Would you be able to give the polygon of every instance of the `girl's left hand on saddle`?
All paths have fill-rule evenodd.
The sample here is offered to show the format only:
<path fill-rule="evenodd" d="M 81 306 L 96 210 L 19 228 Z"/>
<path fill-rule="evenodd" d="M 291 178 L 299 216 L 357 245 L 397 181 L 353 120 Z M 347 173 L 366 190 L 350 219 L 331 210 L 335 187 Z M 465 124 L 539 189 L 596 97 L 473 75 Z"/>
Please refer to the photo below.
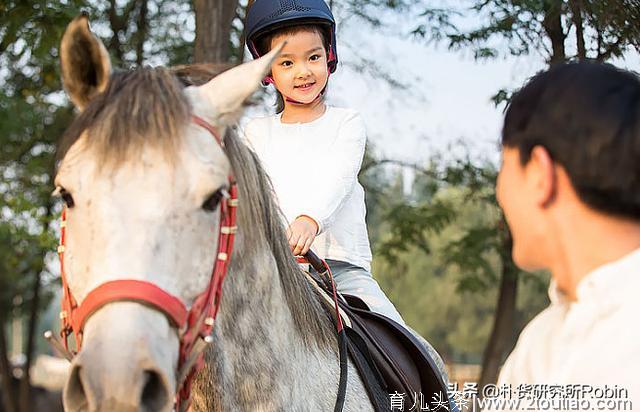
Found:
<path fill-rule="evenodd" d="M 294 255 L 298 256 L 306 254 L 313 242 L 317 234 L 319 227 L 315 220 L 310 217 L 302 215 L 296 218 L 287 229 L 287 235 L 290 246 Z"/>

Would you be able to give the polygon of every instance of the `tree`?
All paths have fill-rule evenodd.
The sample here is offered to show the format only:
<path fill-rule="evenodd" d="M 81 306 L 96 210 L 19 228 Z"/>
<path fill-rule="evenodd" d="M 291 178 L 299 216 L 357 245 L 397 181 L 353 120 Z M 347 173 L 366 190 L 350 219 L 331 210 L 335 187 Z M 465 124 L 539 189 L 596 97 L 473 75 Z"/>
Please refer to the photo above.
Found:
<path fill-rule="evenodd" d="M 464 5 L 453 8 L 438 9 L 429 6 L 422 9 L 423 22 L 415 27 L 411 32 L 416 38 L 428 41 L 445 42 L 450 49 L 458 51 L 472 51 L 476 59 L 490 59 L 505 55 L 519 56 L 539 54 L 548 66 L 574 60 L 594 60 L 603 62 L 615 57 L 621 57 L 632 48 L 640 51 L 640 2 L 635 0 L 467 0 Z M 475 17 L 484 23 L 469 29 L 459 22 L 461 13 L 468 17 Z M 503 89 L 492 97 L 496 105 L 508 101 L 511 92 Z"/>
<path fill-rule="evenodd" d="M 194 0 L 194 6 L 196 18 L 196 29 L 194 59 L 195 63 L 212 62 L 219 63 L 229 61 L 231 54 L 230 35 L 232 27 L 232 23 L 236 16 L 238 5 L 238 0 L 228 0 L 224 1 L 214 0 Z"/>
<path fill-rule="evenodd" d="M 640 12 L 640 3 L 636 0 L 493 0 L 484 1 L 468 0 L 456 8 L 440 9 L 429 7 L 423 8 L 421 14 L 425 20 L 413 29 L 412 34 L 426 40 L 444 41 L 454 50 L 472 49 L 476 58 L 494 58 L 505 53 L 518 56 L 536 53 L 541 55 L 549 65 L 575 59 L 592 59 L 604 62 L 614 56 L 620 57 L 631 47 L 640 48 L 640 30 L 638 23 Z M 464 10 L 466 17 L 479 17 L 483 24 L 470 29 L 463 29 L 456 19 Z"/>

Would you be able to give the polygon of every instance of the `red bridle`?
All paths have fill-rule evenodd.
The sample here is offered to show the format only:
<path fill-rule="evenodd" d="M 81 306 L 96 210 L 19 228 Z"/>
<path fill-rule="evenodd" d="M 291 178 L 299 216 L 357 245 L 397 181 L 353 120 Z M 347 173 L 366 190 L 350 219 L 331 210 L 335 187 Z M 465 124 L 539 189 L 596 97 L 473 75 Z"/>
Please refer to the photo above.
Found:
<path fill-rule="evenodd" d="M 130 279 L 117 280 L 104 283 L 89 292 L 79 305 L 71 293 L 64 269 L 64 259 L 66 231 L 66 208 L 63 209 L 61 217 L 61 236 L 58 250 L 63 291 L 60 316 L 62 322 L 61 335 L 65 350 L 69 352 L 68 339 L 72 332 L 75 336 L 77 349 L 81 350 L 83 330 L 86 321 L 97 311 L 106 304 L 122 301 L 140 302 L 165 314 L 173 326 L 177 328 L 180 344 L 178 366 L 179 375 L 177 383 L 176 410 L 185 411 L 189 408 L 191 387 L 194 377 L 204 364 L 203 348 L 210 342 L 210 337 L 221 298 L 223 281 L 229 266 L 236 231 L 237 187 L 234 177 L 231 173 L 228 178 L 230 187 L 228 196 L 221 201 L 220 210 L 220 221 L 216 259 L 208 286 L 195 300 L 190 309 L 179 299 L 150 282 Z M 224 142 L 217 129 L 201 118 L 194 115 L 192 119 L 194 123 L 204 128 L 213 135 L 220 146 L 224 148 Z"/>

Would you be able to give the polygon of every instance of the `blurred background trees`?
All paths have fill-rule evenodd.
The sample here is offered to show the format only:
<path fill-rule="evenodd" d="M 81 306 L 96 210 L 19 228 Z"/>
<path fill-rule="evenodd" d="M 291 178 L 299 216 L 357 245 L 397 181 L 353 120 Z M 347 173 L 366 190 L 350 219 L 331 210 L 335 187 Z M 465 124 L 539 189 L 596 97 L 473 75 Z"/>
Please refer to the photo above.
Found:
<path fill-rule="evenodd" d="M 461 272 L 448 280 L 455 282 L 458 297 L 478 298 L 482 296 L 493 304 L 493 316 L 482 312 L 482 305 L 476 302 L 473 313 L 484 315 L 475 323 L 465 325 L 467 331 L 475 325 L 474 342 L 482 342 L 483 350 L 475 350 L 475 354 L 482 353 L 479 387 L 496 381 L 500 364 L 513 346 L 521 327 L 547 303 L 544 292 L 545 276 L 524 274 L 516 268 L 511 258 L 511 239 L 503 217 L 497 208 L 494 190 L 496 173 L 495 166 L 482 160 L 450 159 L 432 165 L 425 184 L 418 178 L 413 184 L 419 191 L 391 209 L 384 223 L 389 225 L 389 234 L 375 245 L 382 249 L 375 255 L 394 265 L 381 268 L 383 273 L 392 273 L 398 266 L 396 252 L 412 250 L 405 265 L 400 265 L 405 276 L 416 268 L 415 260 L 419 255 L 443 258 L 442 267 Z M 415 13 L 418 23 L 410 32 L 420 41 L 444 43 L 450 50 L 473 53 L 475 59 L 494 59 L 506 55 L 517 56 L 537 54 L 549 66 L 566 62 L 592 60 L 603 62 L 619 57 L 632 48 L 640 49 L 640 0 L 475 0 L 459 2 L 421 2 L 401 0 L 384 3 L 389 10 L 401 13 Z M 382 20 L 366 17 L 379 15 L 375 10 L 381 3 L 365 0 L 346 1 L 376 28 L 383 24 Z M 501 88 L 492 98 L 497 107 L 506 104 L 513 91 Z M 443 206 L 437 195 L 456 193 L 463 200 Z M 416 321 L 417 331 L 431 337 L 427 324 L 421 325 Z M 466 314 L 462 320 L 451 326 L 459 326 L 475 318 Z M 405 302 L 401 290 L 395 300 L 401 307 Z M 384 278 L 387 287 L 395 291 L 393 279 Z M 453 332 L 446 337 L 473 337 L 468 333 L 459 335 Z M 433 252 L 430 246 L 439 242 L 445 243 Z M 458 342 L 458 350 L 469 346 Z M 526 287 L 519 293 L 518 283 Z M 447 347 L 437 341 L 436 348 Z M 459 233 L 448 232 L 458 227 Z M 485 323 L 492 318 L 490 327 Z M 434 302 L 424 298 L 423 302 Z M 426 185 L 427 190 L 419 190 Z"/>
<path fill-rule="evenodd" d="M 57 318 L 50 313 L 41 317 L 58 289 L 55 248 L 58 207 L 51 199 L 54 145 L 74 114 L 61 89 L 57 48 L 67 22 L 83 11 L 90 15 L 93 30 L 102 38 L 116 67 L 129 68 L 144 65 L 169 65 L 196 62 L 240 62 L 245 60 L 243 25 L 248 0 L 115 0 L 19 1 L 0 1 L 0 260 L 0 363 L 4 411 L 30 411 L 29 367 L 35 354 L 49 350 L 40 337 L 43 329 L 57 327 Z M 368 220 L 374 255 L 373 272 L 411 326 L 430 340 L 448 362 L 482 364 L 481 384 L 494 381 L 503 358 L 511 349 L 522 326 L 546 304 L 546 275 L 521 273 L 511 262 L 509 231 L 496 204 L 494 188 L 497 164 L 471 152 L 463 147 L 433 155 L 428 162 L 412 164 L 379 157 L 374 147 L 369 146 L 360 177 L 367 190 Z M 335 0 L 329 2 L 339 15 L 368 29 L 424 43 L 435 42 L 478 59 L 493 59 L 508 55 L 534 55 L 547 65 L 573 60 L 593 59 L 602 61 L 621 56 L 630 49 L 640 47 L 640 1 L 634 0 L 465 0 L 461 2 L 416 0 Z M 402 91 L 407 85 L 389 73 L 381 62 L 363 52 L 342 64 L 383 80 Z M 505 105 L 513 90 L 502 89 L 493 96 L 496 105 Z M 9 388 L 13 377 L 21 380 L 19 392 Z M 349 45 L 349 38 L 339 40 L 354 49 L 364 45 Z M 7 354 L 22 354 L 11 360 Z M 415 178 L 406 180 L 407 172 Z"/>

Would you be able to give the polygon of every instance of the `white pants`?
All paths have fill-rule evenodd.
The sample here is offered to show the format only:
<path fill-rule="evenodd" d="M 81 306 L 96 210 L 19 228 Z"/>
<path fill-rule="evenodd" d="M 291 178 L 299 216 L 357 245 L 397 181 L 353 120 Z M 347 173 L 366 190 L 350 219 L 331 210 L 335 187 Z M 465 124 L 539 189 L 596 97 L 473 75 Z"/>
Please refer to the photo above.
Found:
<path fill-rule="evenodd" d="M 406 324 L 395 307 L 382 290 L 377 282 L 368 271 L 361 267 L 351 264 L 347 262 L 327 259 L 327 262 L 332 272 L 338 293 L 352 295 L 362 299 L 372 311 L 388 317 L 400 324 L 404 326 Z"/>

